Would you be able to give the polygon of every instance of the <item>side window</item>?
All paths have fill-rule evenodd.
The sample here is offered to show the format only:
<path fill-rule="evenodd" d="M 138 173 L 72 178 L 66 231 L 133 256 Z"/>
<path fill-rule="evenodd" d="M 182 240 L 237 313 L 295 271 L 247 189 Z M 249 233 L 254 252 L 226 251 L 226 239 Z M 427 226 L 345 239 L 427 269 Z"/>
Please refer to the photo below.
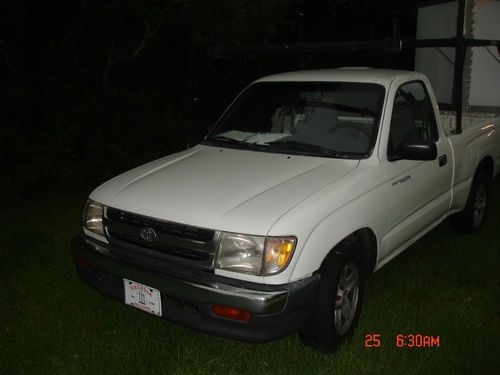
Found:
<path fill-rule="evenodd" d="M 388 147 L 388 157 L 395 156 L 400 145 L 403 141 L 410 140 L 418 140 L 416 139 L 437 141 L 439 137 L 433 109 L 432 103 L 422 82 L 411 82 L 403 85 L 399 88 L 396 94 L 393 109 Z"/>

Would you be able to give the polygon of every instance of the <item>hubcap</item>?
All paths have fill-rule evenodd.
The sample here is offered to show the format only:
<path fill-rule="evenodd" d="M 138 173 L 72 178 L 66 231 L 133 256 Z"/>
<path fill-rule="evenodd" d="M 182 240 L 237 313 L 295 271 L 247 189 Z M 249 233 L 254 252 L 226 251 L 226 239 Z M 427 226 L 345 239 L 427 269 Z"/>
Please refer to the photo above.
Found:
<path fill-rule="evenodd" d="M 479 185 L 478 189 L 477 189 L 474 201 L 473 210 L 473 216 L 474 226 L 477 227 L 480 225 L 483 219 L 485 212 L 487 201 L 487 196 L 485 187 L 483 185 Z"/>
<path fill-rule="evenodd" d="M 354 318 L 358 302 L 360 279 L 358 268 L 354 263 L 350 262 L 344 266 L 341 274 L 335 298 L 334 319 L 335 328 L 338 334 L 343 334 L 347 332 Z"/>

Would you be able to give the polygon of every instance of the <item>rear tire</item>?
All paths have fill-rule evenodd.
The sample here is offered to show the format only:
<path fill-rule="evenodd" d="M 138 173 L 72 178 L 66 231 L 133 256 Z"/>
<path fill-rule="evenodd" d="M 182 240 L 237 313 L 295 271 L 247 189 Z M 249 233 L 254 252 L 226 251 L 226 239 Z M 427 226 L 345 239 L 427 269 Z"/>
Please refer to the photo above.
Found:
<path fill-rule="evenodd" d="M 487 211 L 489 200 L 489 184 L 490 180 L 485 172 L 480 170 L 476 174 L 474 178 L 465 208 L 460 212 L 451 217 L 451 223 L 454 228 L 461 233 L 469 234 L 478 230 L 483 224 Z"/>
<path fill-rule="evenodd" d="M 361 251 L 362 247 L 355 238 L 348 238 L 337 245 L 324 261 L 319 271 L 321 277 L 316 297 L 310 317 L 306 325 L 299 333 L 299 337 L 305 345 L 321 352 L 332 352 L 337 350 L 345 340 L 351 337 L 358 322 L 360 316 L 364 292 L 364 278 L 365 274 L 363 257 Z"/>

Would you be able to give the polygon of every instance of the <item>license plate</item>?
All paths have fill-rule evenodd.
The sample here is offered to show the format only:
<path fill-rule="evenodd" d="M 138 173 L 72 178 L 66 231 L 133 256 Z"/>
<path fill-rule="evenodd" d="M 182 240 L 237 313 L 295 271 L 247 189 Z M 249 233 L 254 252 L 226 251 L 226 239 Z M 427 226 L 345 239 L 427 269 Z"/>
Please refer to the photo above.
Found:
<path fill-rule="evenodd" d="M 123 279 L 124 284 L 125 298 L 125 303 L 129 305 L 149 313 L 158 316 L 162 316 L 161 301 L 161 296 L 159 290 L 127 279 Z"/>

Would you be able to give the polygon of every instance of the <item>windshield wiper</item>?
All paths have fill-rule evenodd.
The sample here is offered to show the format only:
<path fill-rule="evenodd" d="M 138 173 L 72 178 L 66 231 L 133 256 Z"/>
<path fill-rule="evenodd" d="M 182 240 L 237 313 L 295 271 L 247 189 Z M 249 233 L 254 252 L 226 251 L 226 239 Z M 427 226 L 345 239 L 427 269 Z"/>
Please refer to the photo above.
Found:
<path fill-rule="evenodd" d="M 215 136 L 206 139 L 205 142 L 217 142 L 215 143 L 221 142 L 229 145 L 236 146 L 239 148 L 257 149 L 261 149 L 262 147 L 257 145 L 254 143 L 249 143 L 241 140 L 237 140 L 226 136 Z"/>
<path fill-rule="evenodd" d="M 332 150 L 318 145 L 306 143 L 299 142 L 297 141 L 290 140 L 286 141 L 278 141 L 270 143 L 269 146 L 270 148 L 282 150 L 302 153 L 309 154 L 313 153 L 336 158 L 349 159 L 356 159 L 356 157 L 349 153 L 344 153 Z"/>

